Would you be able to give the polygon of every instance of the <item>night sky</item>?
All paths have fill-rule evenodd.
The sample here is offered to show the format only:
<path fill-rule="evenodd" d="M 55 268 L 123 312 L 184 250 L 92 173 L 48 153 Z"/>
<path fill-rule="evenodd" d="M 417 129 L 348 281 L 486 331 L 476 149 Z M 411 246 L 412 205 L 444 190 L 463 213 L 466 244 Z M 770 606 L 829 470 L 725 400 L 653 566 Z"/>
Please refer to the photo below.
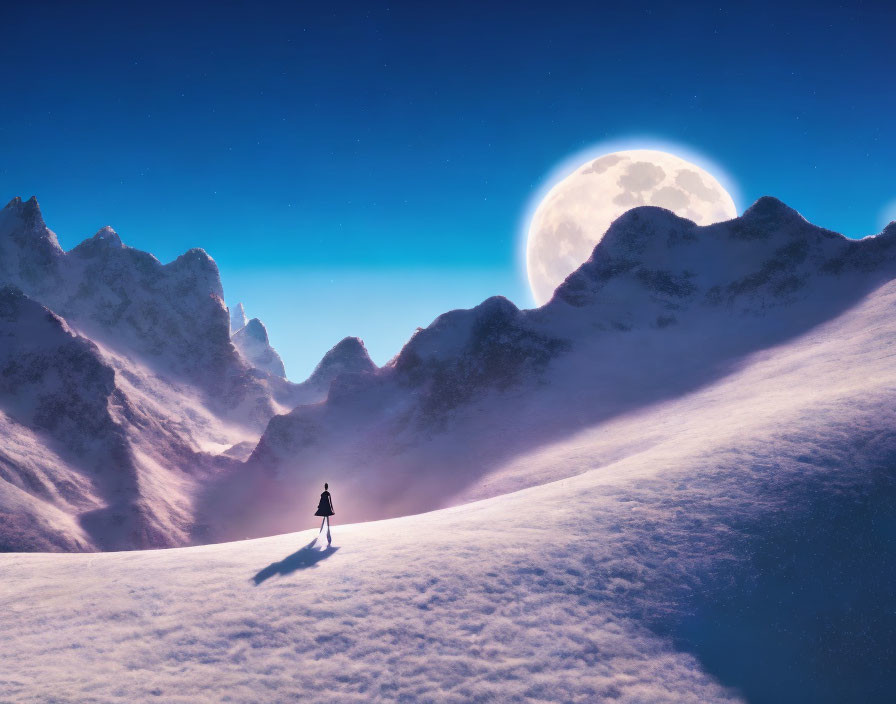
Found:
<path fill-rule="evenodd" d="M 490 295 L 503 294 L 522 307 L 533 305 L 519 257 L 524 215 L 556 164 L 597 144 L 676 145 L 719 166 L 741 211 L 762 194 L 776 195 L 817 224 L 857 237 L 874 233 L 896 215 L 896 54 L 892 45 L 896 13 L 891 3 L 650 4 L 520 3 L 154 3 L 138 9 L 126 3 L 21 3 L 3 5 L 3 109 L 0 118 L 0 198 L 37 195 L 49 225 L 67 250 L 105 225 L 112 225 L 127 243 L 169 261 L 190 247 L 200 246 L 218 261 L 229 305 L 240 301 L 265 323 L 292 379 L 302 380 L 326 350 L 347 334 L 361 336 L 378 364 L 393 356 L 413 331 L 447 309 L 473 306 Z"/>

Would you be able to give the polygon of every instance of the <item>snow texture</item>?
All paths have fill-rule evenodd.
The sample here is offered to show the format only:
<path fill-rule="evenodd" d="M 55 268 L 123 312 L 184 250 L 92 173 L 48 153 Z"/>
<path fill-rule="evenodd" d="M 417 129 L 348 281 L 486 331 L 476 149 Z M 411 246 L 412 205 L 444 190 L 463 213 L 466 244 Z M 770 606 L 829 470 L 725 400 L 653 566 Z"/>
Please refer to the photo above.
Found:
<path fill-rule="evenodd" d="M 841 314 L 785 341 L 746 355 L 724 378 L 591 426 L 502 466 L 495 475 L 533 475 L 541 485 L 441 511 L 365 524 L 333 525 L 334 547 L 322 551 L 314 530 L 263 539 L 175 550 L 87 555 L 16 554 L 0 559 L 0 655 L 4 693 L 10 701 L 332 702 L 397 701 L 434 702 L 887 702 L 894 683 L 896 620 L 892 607 L 896 441 L 893 396 L 896 386 L 892 324 L 896 285 L 888 282 Z M 308 486 L 300 525 L 312 525 L 317 490 Z M 331 481 L 337 520 L 349 487 Z"/>

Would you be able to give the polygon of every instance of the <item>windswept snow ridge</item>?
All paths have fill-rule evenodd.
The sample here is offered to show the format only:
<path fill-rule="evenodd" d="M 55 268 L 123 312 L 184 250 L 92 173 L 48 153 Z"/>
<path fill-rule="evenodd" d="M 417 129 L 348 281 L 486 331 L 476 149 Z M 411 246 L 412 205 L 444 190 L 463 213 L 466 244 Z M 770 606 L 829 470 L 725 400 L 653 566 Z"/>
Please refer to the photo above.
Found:
<path fill-rule="evenodd" d="M 774 198 L 761 198 L 741 218 L 703 228 L 654 206 L 635 208 L 616 220 L 587 262 L 563 283 L 547 306 L 524 312 L 497 296 L 472 309 L 448 312 L 416 334 L 385 368 L 337 376 L 324 403 L 300 406 L 290 413 L 273 418 L 245 467 L 232 467 L 204 499 L 210 515 L 226 505 L 227 523 L 213 530 L 229 537 L 257 536 L 286 531 L 306 513 L 301 497 L 306 487 L 327 481 L 346 488 L 340 514 L 343 520 L 368 520 L 428 510 L 539 483 L 537 475 L 501 483 L 492 475 L 506 463 L 582 429 L 698 389 L 724 378 L 757 351 L 783 344 L 844 313 L 896 275 L 896 228 L 857 242 L 815 226 Z M 557 468 L 557 474 L 573 474 L 576 470 Z"/>

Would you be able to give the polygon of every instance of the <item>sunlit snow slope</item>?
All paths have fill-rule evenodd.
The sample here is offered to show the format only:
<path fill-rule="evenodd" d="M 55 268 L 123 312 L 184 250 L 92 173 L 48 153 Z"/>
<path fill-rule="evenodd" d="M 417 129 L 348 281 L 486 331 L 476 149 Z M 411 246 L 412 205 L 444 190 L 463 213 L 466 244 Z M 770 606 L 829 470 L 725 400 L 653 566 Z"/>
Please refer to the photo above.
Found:
<path fill-rule="evenodd" d="M 0 701 L 331 702 L 512 702 L 878 702 L 893 701 L 896 621 L 892 598 L 896 575 L 896 461 L 894 308 L 896 285 L 887 282 L 843 313 L 781 343 L 745 356 L 729 373 L 679 396 L 600 422 L 505 464 L 480 482 L 548 483 L 437 512 L 365 524 L 339 526 L 340 487 L 334 489 L 334 548 L 325 552 L 306 547 L 315 531 L 233 543 L 173 550 L 99 554 L 14 554 L 0 559 Z"/>
<path fill-rule="evenodd" d="M 572 476 L 582 471 L 575 463 L 558 466 L 545 473 L 532 468 L 508 474 L 507 463 L 530 467 L 529 457 L 587 428 L 604 427 L 613 419 L 684 396 L 717 383 L 745 365 L 757 353 L 787 345 L 839 317 L 896 276 L 896 223 L 875 236 L 856 241 L 812 224 L 778 200 L 763 197 L 737 219 L 703 228 L 656 207 L 634 208 L 614 222 L 589 259 L 558 288 L 551 302 L 535 310 L 520 310 L 503 297 L 491 297 L 473 309 L 449 311 L 415 334 L 392 361 L 377 370 L 336 376 L 325 400 L 272 418 L 253 453 L 244 464 L 231 463 L 204 486 L 196 513 L 219 541 L 284 533 L 302 519 L 324 480 L 340 490 L 341 520 L 352 522 L 425 512 L 534 485 L 549 477 Z M 643 447 L 656 432 L 649 424 L 628 437 L 632 447 Z M 788 395 L 811 383 L 796 373 L 788 379 Z M 614 437 L 599 457 L 606 462 L 622 452 Z"/>

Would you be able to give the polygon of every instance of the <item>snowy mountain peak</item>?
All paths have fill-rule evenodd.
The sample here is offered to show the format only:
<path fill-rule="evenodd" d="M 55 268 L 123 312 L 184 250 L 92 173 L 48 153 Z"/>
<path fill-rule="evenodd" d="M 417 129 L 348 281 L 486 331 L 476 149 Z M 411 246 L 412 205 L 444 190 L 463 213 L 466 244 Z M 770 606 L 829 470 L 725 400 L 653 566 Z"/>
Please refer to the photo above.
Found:
<path fill-rule="evenodd" d="M 27 201 L 23 201 L 18 195 L 8 202 L 4 209 L 5 210 L 11 210 L 17 213 L 27 213 L 40 216 L 40 210 L 38 202 L 35 196 L 30 197 Z"/>
<path fill-rule="evenodd" d="M 792 221 L 796 220 L 806 222 L 805 218 L 797 211 L 776 198 L 771 196 L 762 196 L 742 214 L 741 219 L 751 220 L 774 221 L 779 223 L 782 221 Z"/>
<path fill-rule="evenodd" d="M 231 334 L 235 333 L 247 325 L 248 321 L 242 302 L 240 302 L 234 307 L 229 309 L 231 328 Z"/>
<path fill-rule="evenodd" d="M 679 216 L 667 209 L 655 206 L 643 206 L 630 209 L 613 222 L 597 246 L 604 250 L 612 250 L 619 248 L 640 251 L 644 245 L 655 242 L 659 236 L 667 235 L 671 231 L 687 230 L 694 226 L 694 222 Z"/>
<path fill-rule="evenodd" d="M 247 362 L 257 369 L 279 377 L 285 378 L 285 370 L 282 360 L 279 355 L 270 345 L 268 335 L 264 324 L 257 318 L 253 318 L 233 334 L 231 338 L 233 343 Z"/>
<path fill-rule="evenodd" d="M 34 227 L 46 226 L 43 219 L 37 199 L 33 196 L 26 201 L 17 196 L 10 201 L 4 209 L 11 211 Z"/>
<path fill-rule="evenodd" d="M 192 248 L 167 265 L 166 268 L 181 275 L 191 287 L 203 289 L 223 301 L 223 289 L 218 268 L 213 258 L 200 248 Z"/>
<path fill-rule="evenodd" d="M 339 374 L 346 373 L 375 372 L 377 368 L 370 358 L 362 340 L 356 337 L 346 337 L 327 352 L 318 364 L 307 382 L 316 386 L 328 386 Z"/>
<path fill-rule="evenodd" d="M 595 248 L 591 257 L 558 288 L 550 305 L 564 303 L 577 307 L 600 305 L 606 309 L 605 320 L 610 327 L 630 328 L 643 323 L 665 324 L 674 319 L 674 311 L 699 303 L 734 305 L 744 311 L 759 312 L 809 294 L 809 283 L 826 274 L 891 267 L 894 263 L 888 236 L 873 243 L 859 242 L 807 222 L 799 213 L 773 197 L 762 197 L 739 218 L 702 227 L 658 207 L 635 207 L 616 220 Z"/>
<path fill-rule="evenodd" d="M 173 263 L 198 269 L 210 270 L 213 269 L 217 272 L 217 266 L 212 257 L 202 248 L 195 247 L 188 250 L 176 258 Z"/>
<path fill-rule="evenodd" d="M 252 318 L 244 327 L 244 333 L 245 335 L 265 344 L 269 344 L 269 340 L 266 328 L 262 322 L 257 318 Z"/>
<path fill-rule="evenodd" d="M 101 256 L 102 252 L 110 250 L 120 250 L 125 248 L 119 236 L 110 226 L 105 226 L 98 231 L 94 236 L 83 241 L 70 252 L 79 257 L 84 257 Z"/>
<path fill-rule="evenodd" d="M 323 363 L 336 358 L 342 358 L 357 357 L 370 360 L 363 341 L 357 337 L 346 337 L 330 349 L 321 361 Z"/>
<path fill-rule="evenodd" d="M 104 228 L 66 253 L 59 248 L 52 233 L 44 226 L 36 200 L 13 199 L 0 213 L 0 282 L 18 285 L 25 294 L 53 310 L 82 334 L 118 352 L 135 353 L 163 374 L 194 384 L 221 413 L 231 414 L 252 424 L 265 422 L 274 408 L 271 394 L 287 394 L 291 387 L 276 379 L 276 392 L 268 379 L 259 377 L 239 355 L 231 343 L 229 316 L 223 301 L 223 289 L 215 261 L 201 249 L 192 249 L 166 265 L 151 254 L 123 245 L 113 228 Z"/>
<path fill-rule="evenodd" d="M 389 371 L 394 372 L 403 386 L 416 388 L 423 413 L 438 415 L 466 401 L 483 389 L 502 389 L 543 368 L 567 347 L 567 342 L 550 332 L 536 329 L 529 322 L 528 315 L 504 297 L 493 296 L 472 309 L 455 310 L 440 316 L 427 328 L 418 330 L 388 367 Z"/>
<path fill-rule="evenodd" d="M 51 256 L 62 253 L 56 235 L 47 227 L 42 215 L 37 199 L 33 196 L 26 201 L 17 196 L 7 203 L 0 213 L 0 236 L 5 235 L 17 239 L 21 243 L 28 241 L 37 241 L 38 245 L 48 249 Z"/>
<path fill-rule="evenodd" d="M 124 246 L 117 232 L 110 226 L 105 226 L 98 231 L 92 238 L 95 241 L 105 243 L 116 248 L 120 248 Z"/>
<path fill-rule="evenodd" d="M 513 327 L 522 313 L 512 302 L 502 296 L 493 296 L 471 309 L 462 309 L 450 311 L 439 316 L 426 329 L 418 329 L 407 343 L 393 362 L 395 368 L 406 369 L 420 361 L 429 359 L 436 360 L 454 357 L 466 349 L 472 340 L 482 333 Z"/>

